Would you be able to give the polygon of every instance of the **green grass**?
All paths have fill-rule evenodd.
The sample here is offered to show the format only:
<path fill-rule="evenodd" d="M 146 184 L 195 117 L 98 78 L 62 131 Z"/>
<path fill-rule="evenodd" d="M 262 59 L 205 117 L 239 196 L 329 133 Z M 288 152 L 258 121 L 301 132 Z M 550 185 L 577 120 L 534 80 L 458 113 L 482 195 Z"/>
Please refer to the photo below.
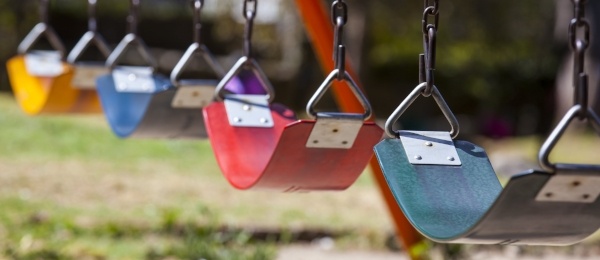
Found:
<path fill-rule="evenodd" d="M 192 198 L 186 198 L 181 194 L 163 204 L 146 201 L 139 203 L 114 203 L 120 200 L 118 192 L 99 190 L 97 195 L 107 199 L 99 201 L 95 197 L 73 198 L 77 202 L 69 201 L 69 195 L 48 198 L 49 193 L 71 193 L 74 197 L 83 196 L 72 191 L 79 188 L 86 190 L 95 183 L 102 185 L 102 176 L 118 177 L 119 173 L 146 179 L 146 173 L 153 178 L 164 176 L 167 183 L 170 179 L 169 174 L 188 176 L 203 174 L 203 181 L 220 178 L 209 144 L 205 141 L 122 140 L 115 137 L 106 125 L 102 116 L 55 116 L 27 117 L 21 113 L 11 97 L 0 94 L 0 165 L 0 173 L 12 177 L 2 182 L 0 203 L 0 258 L 31 259 L 162 259 L 170 257 L 174 259 L 268 259 L 274 257 L 275 250 L 271 244 L 248 241 L 242 231 L 228 232 L 225 238 L 219 230 L 222 225 L 218 220 L 218 215 Z M 78 180 L 68 183 L 73 177 L 94 179 L 85 184 Z M 42 178 L 58 179 L 52 184 Z M 42 191 L 52 185 L 58 186 L 47 191 Z M 130 183 L 145 185 L 134 180 Z"/>
<path fill-rule="evenodd" d="M 271 259 L 275 253 L 273 245 L 267 243 L 250 241 L 249 236 L 241 231 L 222 231 L 219 226 L 213 223 L 200 224 L 193 222 L 184 222 L 171 212 L 163 212 L 161 221 L 150 223 L 131 222 L 121 219 L 105 219 L 92 224 L 82 222 L 80 217 L 90 214 L 79 209 L 52 206 L 52 203 L 29 202 L 19 198 L 2 198 L 0 202 L 0 219 L 2 223 L 0 235 L 3 256 L 18 259 L 79 259 L 83 258 L 104 259 L 163 259 L 169 257 L 180 259 Z M 116 210 L 108 210 L 111 215 L 120 215 Z M 199 216 L 203 216 L 203 212 L 199 212 Z"/>
<path fill-rule="evenodd" d="M 168 141 L 146 140 L 123 140 L 116 137 L 112 134 L 106 124 L 102 115 L 88 116 L 43 116 L 28 118 L 22 114 L 10 96 L 0 95 L 0 125 L 5 126 L 0 128 L 0 153 L 4 159 L 16 159 L 21 158 L 51 160 L 79 160 L 106 161 L 118 167 L 129 165 L 142 164 L 148 161 L 163 160 L 168 160 L 180 170 L 192 170 L 186 166 L 198 164 L 214 165 L 209 143 L 205 141 Z"/>
<path fill-rule="evenodd" d="M 268 259 L 274 257 L 276 251 L 272 242 L 249 241 L 244 229 L 263 228 L 281 230 L 316 229 L 339 230 L 358 230 L 356 234 L 366 233 L 382 237 L 390 230 L 390 223 L 372 218 L 366 221 L 375 208 L 385 214 L 381 207 L 379 195 L 373 188 L 369 175 L 362 176 L 355 187 L 344 193 L 276 194 L 269 192 L 245 192 L 233 190 L 220 174 L 208 141 L 139 140 L 119 139 L 112 134 L 102 115 L 84 116 L 46 116 L 28 117 L 21 112 L 11 96 L 0 94 L 0 258 L 29 259 L 165 259 Z M 349 214 L 358 204 L 368 207 L 357 214 Z M 352 235 L 345 240 L 353 241 Z M 223 232 L 225 226 L 229 231 Z"/>
<path fill-rule="evenodd" d="M 0 259 L 274 259 L 279 242 L 254 240 L 248 230 L 264 229 L 281 231 L 284 241 L 290 241 L 294 230 L 323 230 L 342 235 L 336 239 L 338 247 L 356 249 L 385 249 L 386 237 L 393 229 L 388 213 L 369 173 L 363 174 L 354 186 L 343 192 L 318 192 L 306 194 L 288 194 L 272 192 L 240 191 L 233 189 L 222 176 L 207 141 L 141 140 L 123 140 L 113 136 L 102 115 L 88 116 L 50 116 L 28 117 L 23 114 L 9 95 L 0 95 Z M 540 137 L 525 137 L 500 141 L 477 140 L 485 147 L 496 170 L 514 173 L 536 165 L 535 157 L 540 144 Z M 600 140 L 596 135 L 568 135 L 552 156 L 553 160 L 585 162 L 595 162 Z"/>

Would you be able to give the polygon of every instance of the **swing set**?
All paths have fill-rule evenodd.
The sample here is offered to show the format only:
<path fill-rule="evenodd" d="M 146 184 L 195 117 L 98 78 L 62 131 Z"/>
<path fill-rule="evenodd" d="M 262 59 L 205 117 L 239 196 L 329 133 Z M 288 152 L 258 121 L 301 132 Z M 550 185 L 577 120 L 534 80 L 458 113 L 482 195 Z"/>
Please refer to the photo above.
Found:
<path fill-rule="evenodd" d="M 455 243 L 542 245 L 568 245 L 577 243 L 600 229 L 600 165 L 564 164 L 554 164 L 549 161 L 549 155 L 570 123 L 575 119 L 586 120 L 600 133 L 600 117 L 588 107 L 588 77 L 584 70 L 584 55 L 590 39 L 589 25 L 585 18 L 585 1 L 574 0 L 576 17 L 570 22 L 570 35 L 576 67 L 574 77 L 575 103 L 544 143 L 539 152 L 539 160 L 543 170 L 530 170 L 514 176 L 503 189 L 483 149 L 472 143 L 455 139 L 459 131 L 459 124 L 434 83 L 436 37 L 439 12 L 438 0 L 426 1 L 423 26 L 425 53 L 421 56 L 421 82 L 399 106 L 386 122 L 386 133 L 390 138 L 379 143 L 374 149 L 388 184 L 401 208 L 414 227 L 425 236 L 435 241 Z M 394 124 L 420 95 L 432 96 L 450 123 L 451 131 L 443 132 L 394 130 Z M 427 22 L 433 16 L 434 23 Z"/>
<path fill-rule="evenodd" d="M 414 260 L 421 257 L 415 248 L 422 244 L 422 235 L 437 242 L 458 243 L 549 245 L 568 245 L 578 242 L 600 229 L 600 165 L 554 164 L 549 161 L 549 155 L 571 122 L 576 119 L 589 122 L 600 134 L 600 118 L 588 105 L 588 81 L 583 64 L 590 37 L 590 25 L 585 19 L 585 0 L 572 0 L 576 11 L 570 27 L 570 42 L 575 54 L 575 103 L 540 149 L 539 160 L 543 170 L 530 170 L 514 176 L 503 189 L 484 150 L 475 144 L 458 140 L 459 123 L 435 84 L 436 39 L 440 13 L 439 0 L 424 0 L 423 23 L 424 53 L 420 55 L 420 83 L 388 118 L 384 130 L 371 121 L 372 109 L 346 59 L 344 27 L 348 19 L 348 5 L 342 0 L 333 0 L 330 19 L 322 0 L 299 0 L 295 1 L 323 70 L 329 73 L 305 107 L 309 119 L 297 119 L 294 112 L 282 105 L 273 103 L 276 91 L 252 54 L 253 26 L 259 0 L 243 0 L 243 14 L 246 21 L 242 56 L 227 73 L 219 65 L 200 37 L 203 0 L 192 0 L 194 40 L 168 77 L 157 73 L 157 64 L 137 30 L 140 0 L 130 0 L 127 34 L 113 51 L 96 29 L 96 0 L 88 0 L 88 30 L 66 58 L 64 46 L 50 25 L 48 17 L 48 0 L 40 0 L 40 21 L 19 45 L 17 56 L 7 62 L 11 85 L 20 106 L 29 115 L 101 112 L 100 105 L 113 132 L 119 137 L 209 139 L 218 163 L 226 179 L 236 188 L 244 190 L 264 189 L 285 192 L 343 190 L 351 186 L 369 164 L 406 249 Z M 395 125 L 402 115 L 420 96 L 433 98 L 450 124 L 450 132 L 396 130 Z M 194 58 L 203 60 L 214 74 L 214 78 L 181 78 Z M 330 88 L 342 112 L 318 111 L 317 104 Z M 84 51 L 93 44 L 107 61 L 79 61 Z M 126 54 L 132 48 L 142 56 L 144 65 L 124 65 Z M 40 37 L 46 37 L 54 50 L 46 51 L 32 49 Z M 381 141 L 384 131 L 389 138 Z"/>
<path fill-rule="evenodd" d="M 95 20 L 90 17 L 89 30 L 83 37 L 69 56 L 69 63 L 63 61 L 66 54 L 66 50 L 61 40 L 49 23 L 48 10 L 49 0 L 40 0 L 40 14 L 41 20 L 24 39 L 18 47 L 18 55 L 8 61 L 7 66 L 10 83 L 16 98 L 23 111 L 29 115 L 60 113 L 98 113 L 102 111 L 95 91 L 89 90 L 85 80 L 81 79 L 82 75 L 79 71 L 82 67 L 82 62 L 77 62 L 77 58 L 90 42 L 96 43 L 101 51 L 108 53 L 108 47 L 95 30 Z M 49 51 L 32 49 L 41 37 L 46 38 L 54 50 Z M 89 74 L 90 70 L 83 69 L 85 74 L 91 77 L 96 75 Z"/>

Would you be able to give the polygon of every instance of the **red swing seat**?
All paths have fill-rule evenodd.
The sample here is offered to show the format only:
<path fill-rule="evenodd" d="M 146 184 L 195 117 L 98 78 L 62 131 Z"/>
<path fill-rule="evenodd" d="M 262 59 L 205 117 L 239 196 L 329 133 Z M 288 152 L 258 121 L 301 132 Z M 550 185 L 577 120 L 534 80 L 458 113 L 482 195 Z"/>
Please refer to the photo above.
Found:
<path fill-rule="evenodd" d="M 381 138 L 384 132 L 380 127 L 371 122 L 365 122 L 361 128 L 351 149 L 306 148 L 306 143 L 316 122 L 315 120 L 296 120 L 294 112 L 280 105 L 270 105 L 271 113 L 274 123 L 272 128 L 235 127 L 230 125 L 225 107 L 224 102 L 215 102 L 204 109 L 204 113 L 207 129 L 216 158 L 227 180 L 235 187 L 239 189 L 272 189 L 287 192 L 295 192 L 317 190 L 344 190 L 354 183 L 367 165 L 373 154 L 372 148 Z"/>

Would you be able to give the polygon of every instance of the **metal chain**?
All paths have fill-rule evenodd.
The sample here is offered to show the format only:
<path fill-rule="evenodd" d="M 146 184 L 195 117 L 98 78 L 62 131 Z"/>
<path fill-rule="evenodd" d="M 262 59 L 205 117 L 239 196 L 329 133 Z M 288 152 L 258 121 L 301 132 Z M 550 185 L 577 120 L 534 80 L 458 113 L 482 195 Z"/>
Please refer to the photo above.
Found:
<path fill-rule="evenodd" d="M 254 18 L 255 18 L 257 10 L 257 0 L 244 0 L 243 10 L 243 14 L 246 20 L 244 40 L 244 56 L 250 58 L 252 54 L 252 47 L 251 43 L 253 31 Z"/>
<path fill-rule="evenodd" d="M 436 54 L 436 42 L 437 32 L 439 25 L 439 0 L 424 0 L 424 9 L 422 21 L 423 42 L 424 48 L 424 53 L 419 56 L 420 60 L 420 73 L 419 77 L 421 83 L 425 82 L 427 83 L 423 95 L 427 97 L 431 95 L 432 93 L 435 81 L 434 75 Z M 432 22 L 430 22 L 430 18 L 434 18 Z"/>
<path fill-rule="evenodd" d="M 95 32 L 97 32 L 97 25 L 96 12 L 97 0 L 88 0 L 88 31 Z"/>
<path fill-rule="evenodd" d="M 41 23 L 45 24 L 49 24 L 49 13 L 48 15 L 49 9 L 49 0 L 40 0 L 39 11 L 39 12 Z"/>
<path fill-rule="evenodd" d="M 131 0 L 130 3 L 130 8 L 129 15 L 127 19 L 129 28 L 128 29 L 129 33 L 132 34 L 137 35 L 138 23 L 139 12 L 140 0 Z"/>
<path fill-rule="evenodd" d="M 574 92 L 574 99 L 575 105 L 580 105 L 584 108 L 579 116 L 580 119 L 585 119 L 587 115 L 588 99 L 588 76 L 585 70 L 585 55 L 590 43 L 590 25 L 585 16 L 585 6 L 588 1 L 586 0 L 572 0 L 574 7 L 574 18 L 571 20 L 569 28 L 569 35 L 570 45 L 573 51 L 574 59 L 574 66 L 573 85 L 575 89 Z"/>
<path fill-rule="evenodd" d="M 335 62 L 335 67 L 338 71 L 338 80 L 343 80 L 345 73 L 345 46 L 343 42 L 344 34 L 344 26 L 346 25 L 348 18 L 348 9 L 346 3 L 342 0 L 335 0 L 332 5 L 331 12 L 332 22 L 334 26 L 334 39 L 333 58 Z"/>
<path fill-rule="evenodd" d="M 202 27 L 201 20 L 201 13 L 202 9 L 204 6 L 204 0 L 194 0 L 192 1 L 194 13 L 193 15 L 194 29 L 194 42 L 198 44 L 201 44 L 201 31 Z"/>

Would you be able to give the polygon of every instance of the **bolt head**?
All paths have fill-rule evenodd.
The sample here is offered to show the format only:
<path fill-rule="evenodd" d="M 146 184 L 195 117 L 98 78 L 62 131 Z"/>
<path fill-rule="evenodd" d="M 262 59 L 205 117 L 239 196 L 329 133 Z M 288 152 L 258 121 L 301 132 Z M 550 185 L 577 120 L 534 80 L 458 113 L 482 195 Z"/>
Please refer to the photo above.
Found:
<path fill-rule="evenodd" d="M 418 155 L 414 157 L 416 160 L 422 160 L 423 159 L 422 156 Z"/>
<path fill-rule="evenodd" d="M 455 161 L 455 158 L 451 156 L 450 155 L 447 159 L 450 161 Z"/>
<path fill-rule="evenodd" d="M 429 147 L 432 147 L 433 145 L 433 143 L 431 142 L 426 142 L 425 145 Z"/>
<path fill-rule="evenodd" d="M 128 78 L 129 81 L 135 81 L 137 78 L 137 76 L 135 75 L 136 74 L 130 73 L 127 78 Z"/>
<path fill-rule="evenodd" d="M 238 117 L 236 117 L 232 120 L 235 120 L 233 121 L 239 123 L 242 122 L 242 119 Z"/>

